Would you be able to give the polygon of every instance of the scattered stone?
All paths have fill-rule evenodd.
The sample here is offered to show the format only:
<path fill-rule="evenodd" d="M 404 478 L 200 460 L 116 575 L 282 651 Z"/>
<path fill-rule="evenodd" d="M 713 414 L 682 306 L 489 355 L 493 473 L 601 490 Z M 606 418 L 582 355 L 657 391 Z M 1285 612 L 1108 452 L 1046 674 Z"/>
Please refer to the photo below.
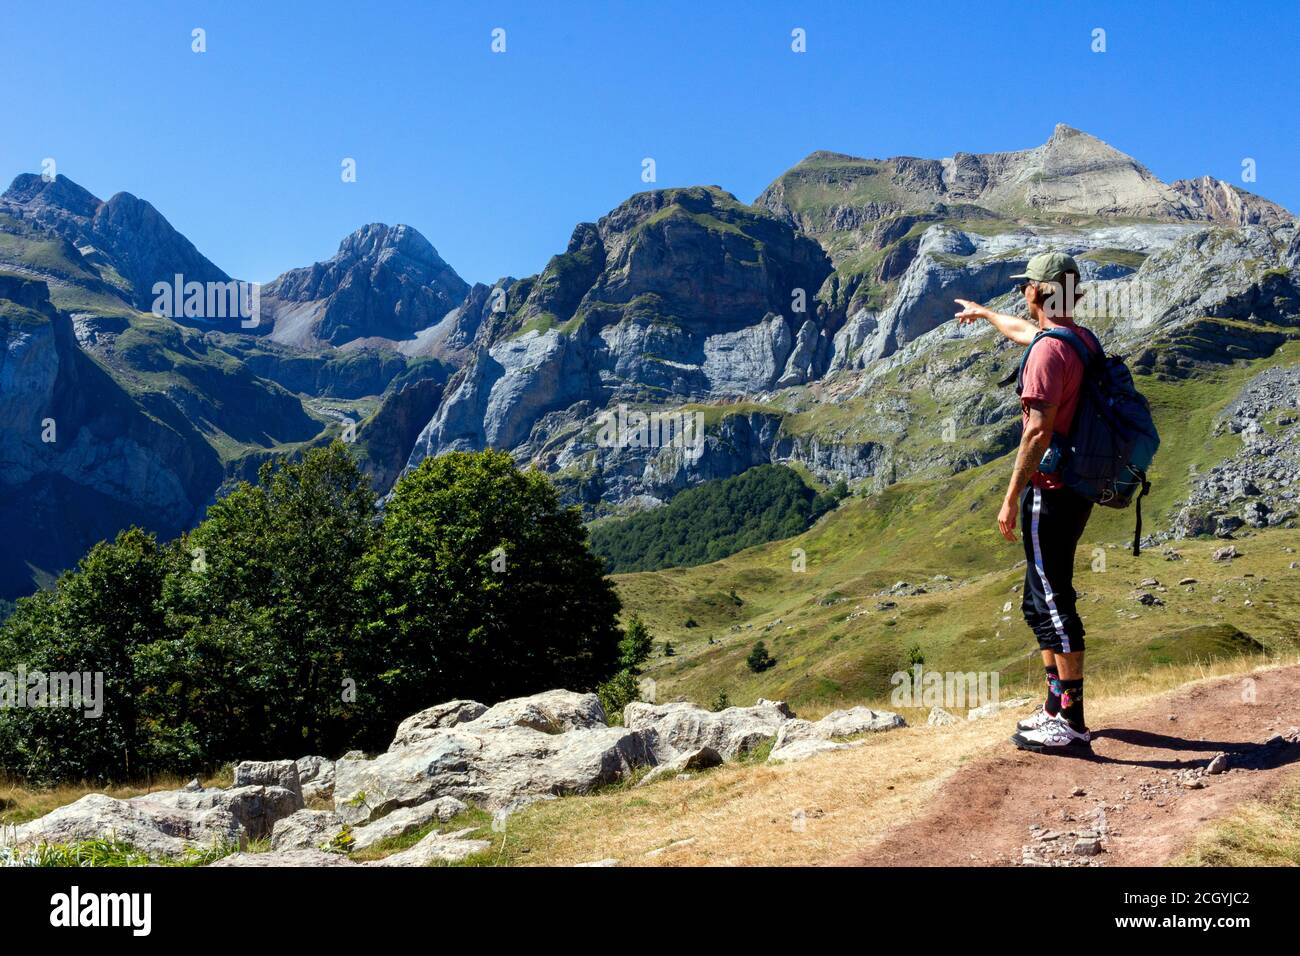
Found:
<path fill-rule="evenodd" d="M 1211 760 L 1206 769 L 1207 774 L 1215 775 L 1223 773 L 1228 767 L 1228 758 L 1226 753 L 1219 753 Z"/>
<path fill-rule="evenodd" d="M 937 707 L 932 707 L 927 718 L 927 724 L 931 726 L 946 726 L 958 723 L 959 719 L 945 709 Z"/>
<path fill-rule="evenodd" d="M 1022 697 L 1005 701 L 989 703 L 969 710 L 967 716 L 968 720 L 984 719 L 995 716 L 1005 710 L 1018 708 L 1034 702 L 1032 698 Z"/>
<path fill-rule="evenodd" d="M 657 858 L 669 852 L 692 845 L 696 842 L 696 838 L 692 837 L 673 842 L 665 846 L 649 851 L 644 855 L 648 858 Z"/>

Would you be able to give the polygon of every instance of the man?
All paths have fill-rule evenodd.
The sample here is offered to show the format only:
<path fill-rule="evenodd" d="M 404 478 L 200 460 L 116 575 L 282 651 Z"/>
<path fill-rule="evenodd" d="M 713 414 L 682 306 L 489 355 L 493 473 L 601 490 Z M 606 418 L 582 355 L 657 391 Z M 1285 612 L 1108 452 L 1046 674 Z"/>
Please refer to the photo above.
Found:
<path fill-rule="evenodd" d="M 1041 710 L 1019 723 L 1012 742 L 1022 749 L 1043 752 L 1090 746 L 1090 735 L 1083 717 L 1084 628 L 1076 608 L 1076 593 L 1072 583 L 1075 552 L 1093 503 L 1063 486 L 1057 475 L 1039 469 L 1055 433 L 1062 441 L 1071 429 L 1085 371 L 1082 359 L 1068 340 L 1045 336 L 1034 345 L 1022 370 L 1020 394 L 1024 427 L 1015 465 L 997 523 L 1002 536 L 1012 542 L 1019 510 L 1027 564 L 1021 613 L 1039 641 L 1047 682 L 1047 698 Z M 1028 308 L 1030 320 L 994 312 L 972 301 L 956 299 L 963 309 L 956 317 L 962 325 L 985 319 L 1008 339 L 1027 347 L 1039 332 L 1061 327 L 1075 333 L 1095 355 L 1101 348 L 1092 332 L 1074 323 L 1072 310 L 1083 294 L 1078 289 L 1079 270 L 1072 256 L 1049 252 L 1031 257 L 1024 273 L 1012 277 Z"/>

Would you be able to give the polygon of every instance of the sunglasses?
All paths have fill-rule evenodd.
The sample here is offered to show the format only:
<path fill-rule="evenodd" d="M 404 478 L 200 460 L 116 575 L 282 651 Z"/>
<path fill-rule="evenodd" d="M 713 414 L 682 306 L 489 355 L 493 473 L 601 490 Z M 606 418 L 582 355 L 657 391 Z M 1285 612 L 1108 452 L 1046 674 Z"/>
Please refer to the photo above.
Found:
<path fill-rule="evenodd" d="M 1014 289 L 1019 293 L 1023 293 L 1026 288 L 1031 284 L 1031 280 L 1017 280 L 1013 285 Z"/>

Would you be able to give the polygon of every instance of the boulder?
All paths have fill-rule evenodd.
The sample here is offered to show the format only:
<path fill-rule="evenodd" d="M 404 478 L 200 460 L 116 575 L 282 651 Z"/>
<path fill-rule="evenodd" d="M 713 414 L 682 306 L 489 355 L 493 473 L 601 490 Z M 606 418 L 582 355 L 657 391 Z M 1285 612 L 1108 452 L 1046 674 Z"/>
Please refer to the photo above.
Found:
<path fill-rule="evenodd" d="M 837 710 L 814 722 L 797 719 L 790 720 L 783 725 L 778 733 L 774 747 L 780 747 L 801 739 L 814 739 L 827 740 L 898 728 L 906 726 L 904 718 L 892 712 L 876 711 L 860 706 L 845 710 Z"/>
<path fill-rule="evenodd" d="M 432 706 L 402 721 L 389 748 L 390 751 L 416 742 L 424 736 L 426 731 L 453 726 L 474 720 L 487 711 L 488 707 L 478 702 L 462 700 L 455 700 Z"/>
<path fill-rule="evenodd" d="M 865 740 L 842 741 L 838 742 L 830 739 L 802 738 L 788 742 L 781 746 L 774 746 L 768 757 L 769 762 L 789 762 L 801 760 L 826 752 L 853 748 L 866 744 Z"/>
<path fill-rule="evenodd" d="M 237 764 L 234 770 L 234 784 L 235 788 L 249 786 L 279 787 L 296 794 L 301 807 L 303 796 L 298 767 L 294 760 L 277 760 L 275 761 L 244 761 Z"/>
<path fill-rule="evenodd" d="M 946 710 L 937 706 L 932 707 L 927 718 L 927 724 L 931 726 L 946 726 L 954 724 L 958 722 L 958 718 Z"/>
<path fill-rule="evenodd" d="M 401 807 L 374 821 L 351 830 L 354 839 L 353 850 L 363 850 L 386 839 L 399 837 L 415 831 L 434 821 L 445 822 L 468 807 L 465 803 L 453 797 L 443 797 L 412 807 Z"/>
<path fill-rule="evenodd" d="M 562 690 L 553 690 L 528 697 L 512 699 L 497 704 L 483 712 L 480 716 L 464 725 L 467 729 L 477 732 L 514 727 L 527 727 L 548 734 L 561 734 L 569 730 L 605 727 L 608 722 L 598 697 L 594 694 L 583 694 Z"/>
<path fill-rule="evenodd" d="M 732 707 L 716 712 L 705 710 L 689 703 L 652 704 L 637 702 L 627 705 L 624 712 L 624 727 L 636 731 L 652 731 L 652 746 L 658 763 L 667 763 L 681 754 L 707 747 L 714 749 L 727 760 L 754 749 L 767 740 L 774 738 L 782 725 L 791 718 L 791 713 L 784 703 L 761 700 L 752 707 Z"/>
<path fill-rule="evenodd" d="M 27 847 L 42 843 L 62 844 L 102 838 L 120 840 L 153 857 L 180 857 L 188 848 L 207 846 L 236 841 L 241 830 L 229 815 L 216 812 L 197 814 L 160 807 L 155 810 L 102 794 L 88 794 L 73 803 L 60 807 L 40 818 L 18 826 L 13 833 L 11 841 L 16 847 Z"/>
<path fill-rule="evenodd" d="M 296 760 L 304 801 L 315 799 L 328 799 L 332 797 L 334 782 L 334 762 L 320 756 L 304 756 Z"/>
<path fill-rule="evenodd" d="M 318 849 L 331 841 L 341 828 L 341 824 L 333 810 L 318 810 L 302 809 L 279 821 L 274 825 L 271 835 L 271 846 L 273 850 Z"/>
<path fill-rule="evenodd" d="M 399 807 L 415 806 L 448 795 L 494 811 L 520 797 L 542 794 L 586 793 L 598 785 L 620 780 L 636 767 L 656 762 L 648 735 L 632 729 L 602 726 L 549 733 L 527 726 L 488 727 L 477 722 L 433 730 L 427 738 L 369 760 L 347 760 L 336 764 L 335 808 L 343 822 L 362 825 Z"/>
<path fill-rule="evenodd" d="M 243 852 L 232 854 L 209 865 L 215 867 L 350 867 L 359 865 L 343 854 L 327 852 L 316 849 L 300 849 L 276 850 L 259 853 Z"/>
<path fill-rule="evenodd" d="M 250 839 L 260 839 L 271 833 L 276 822 L 289 816 L 304 807 L 300 794 L 279 786 L 245 785 L 226 789 L 210 788 L 199 791 L 178 790 L 156 792 L 132 798 L 131 802 L 150 810 L 161 807 L 194 813 L 214 812 L 229 815 L 237 826 L 231 829 L 236 834 L 241 826 Z"/>
<path fill-rule="evenodd" d="M 656 766 L 635 785 L 639 788 L 667 776 L 673 776 L 690 771 L 706 769 L 720 765 L 724 760 L 715 748 L 706 746 L 698 749 L 682 753 L 668 762 Z"/>
<path fill-rule="evenodd" d="M 406 867 L 427 866 L 436 862 L 458 862 L 471 855 L 489 850 L 492 843 L 487 840 L 466 838 L 474 829 L 470 828 L 444 834 L 434 831 L 410 848 L 366 864 L 370 866 L 393 867 Z"/>

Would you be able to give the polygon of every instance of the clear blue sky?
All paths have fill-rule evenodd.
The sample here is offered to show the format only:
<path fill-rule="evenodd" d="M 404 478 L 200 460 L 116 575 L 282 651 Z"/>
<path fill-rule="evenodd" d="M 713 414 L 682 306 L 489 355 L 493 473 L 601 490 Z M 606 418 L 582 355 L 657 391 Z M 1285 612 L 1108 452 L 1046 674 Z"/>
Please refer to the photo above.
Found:
<path fill-rule="evenodd" d="M 749 202 L 777 175 L 816 148 L 873 157 L 1026 148 L 1043 142 L 1057 121 L 1089 131 L 1139 159 L 1166 180 L 1208 173 L 1240 184 L 1242 158 L 1257 161 L 1256 191 L 1300 212 L 1300 135 L 1296 72 L 1300 56 L 1300 10 L 1283 3 L 809 3 L 743 2 L 529 3 L 347 2 L 74 2 L 43 6 L 0 0 L 0 83 L 6 92 L 0 136 L 0 179 L 39 169 L 43 158 L 102 198 L 124 189 L 150 200 L 214 262 L 240 278 L 262 280 L 331 255 L 344 235 L 368 221 L 407 222 L 424 233 L 468 281 L 535 273 L 564 246 L 575 223 L 595 219 L 638 190 L 643 156 L 656 159 L 659 186 L 718 184 Z M 208 53 L 191 53 L 192 28 L 206 28 Z M 356 158 L 358 182 L 340 182 L 342 158 Z M 491 30 L 506 29 L 507 53 L 491 53 Z M 1093 28 L 1106 29 L 1107 53 L 1090 52 Z M 807 53 L 790 50 L 794 27 L 807 30 Z"/>

